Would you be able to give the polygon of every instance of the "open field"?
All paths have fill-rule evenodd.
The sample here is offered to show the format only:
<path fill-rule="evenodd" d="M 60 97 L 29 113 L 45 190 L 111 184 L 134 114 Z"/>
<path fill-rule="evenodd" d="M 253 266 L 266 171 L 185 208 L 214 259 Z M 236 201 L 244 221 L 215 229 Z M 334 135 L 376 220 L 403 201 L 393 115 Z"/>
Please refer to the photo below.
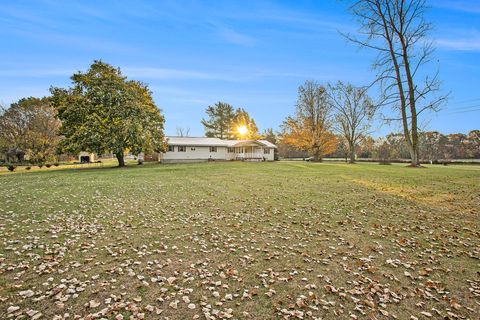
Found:
<path fill-rule="evenodd" d="M 480 167 L 469 165 L 412 169 L 400 165 L 382 166 L 374 164 L 320 164 L 299 162 L 247 163 L 234 162 L 173 165 L 146 165 L 123 168 L 77 169 L 6 173 L 0 174 L 0 319 L 50 319 L 99 318 L 124 319 L 193 319 L 276 319 L 480 319 Z"/>

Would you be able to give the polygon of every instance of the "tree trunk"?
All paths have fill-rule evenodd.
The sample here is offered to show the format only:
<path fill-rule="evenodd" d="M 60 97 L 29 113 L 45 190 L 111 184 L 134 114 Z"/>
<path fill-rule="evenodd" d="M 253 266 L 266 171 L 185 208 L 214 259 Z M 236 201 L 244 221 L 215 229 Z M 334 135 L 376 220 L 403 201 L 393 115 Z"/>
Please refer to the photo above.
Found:
<path fill-rule="evenodd" d="M 402 118 L 402 123 L 404 132 L 404 136 L 410 151 L 411 157 L 411 166 L 417 166 L 418 159 L 414 160 L 416 154 L 418 157 L 418 147 L 415 142 L 413 142 L 411 137 L 407 119 L 407 114 L 406 110 L 407 106 L 402 75 L 400 71 L 400 65 L 398 62 L 393 43 L 393 40 L 388 29 L 388 23 L 381 7 L 381 4 L 378 0 L 375 4 L 382 20 L 384 31 L 388 45 L 389 52 L 393 63 L 395 74 L 396 84 L 398 88 L 400 107 Z M 411 91 L 413 82 L 412 81 L 407 57 L 406 50 L 401 34 L 400 37 L 402 44 L 404 63 L 407 63 L 406 70 L 407 74 L 407 79 L 409 87 L 410 98 L 410 105 L 411 111 L 415 111 L 415 112 L 411 112 L 412 118 L 412 131 L 414 127 L 415 132 L 412 132 L 412 137 L 418 137 L 417 130 L 415 105 L 414 96 Z"/>
<path fill-rule="evenodd" d="M 316 149 L 318 150 L 315 150 L 313 158 L 314 158 L 313 161 L 316 162 L 321 162 L 322 160 L 322 158 L 320 150 Z"/>
<path fill-rule="evenodd" d="M 115 154 L 118 161 L 118 166 L 120 167 L 124 167 L 125 165 L 124 155 L 123 152 L 120 152 Z"/>
<path fill-rule="evenodd" d="M 418 145 L 414 145 L 412 144 L 410 145 L 409 146 L 409 151 L 411 158 L 410 168 L 411 167 L 420 167 L 420 161 L 419 156 Z"/>
<path fill-rule="evenodd" d="M 352 163 L 355 163 L 355 149 L 353 144 L 351 142 L 349 145 L 349 155 L 350 161 L 348 162 Z"/>
<path fill-rule="evenodd" d="M 411 165 L 412 167 L 416 167 L 420 166 L 419 149 L 418 136 L 418 132 L 416 127 L 417 123 L 416 120 L 416 116 L 412 116 L 412 124 L 415 127 L 412 127 L 412 146 L 411 161 Z M 413 121 L 414 117 L 415 121 Z"/>
<path fill-rule="evenodd" d="M 410 127 L 411 135 L 411 166 L 416 167 L 420 165 L 419 160 L 418 128 L 417 123 L 417 117 L 415 93 L 415 87 L 413 76 L 410 67 L 410 56 L 407 49 L 407 44 L 404 38 L 403 34 L 397 31 L 398 37 L 400 40 L 402 47 L 402 55 L 405 73 L 407 81 L 408 89 L 408 95 L 410 111 L 411 121 L 411 129 Z"/>

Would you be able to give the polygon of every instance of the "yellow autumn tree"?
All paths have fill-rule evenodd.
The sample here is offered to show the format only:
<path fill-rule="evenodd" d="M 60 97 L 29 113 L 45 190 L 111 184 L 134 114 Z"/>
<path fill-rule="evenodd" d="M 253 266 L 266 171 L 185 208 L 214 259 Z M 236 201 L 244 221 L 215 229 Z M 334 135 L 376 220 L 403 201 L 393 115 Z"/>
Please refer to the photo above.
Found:
<path fill-rule="evenodd" d="M 295 115 L 287 117 L 282 126 L 283 131 L 282 136 L 282 142 L 298 149 L 308 151 L 313 157 L 314 161 L 321 161 L 324 156 L 334 152 L 336 150 L 337 140 L 334 134 L 330 131 L 331 123 L 331 106 L 329 103 L 325 88 L 314 81 L 306 81 L 299 89 Z"/>

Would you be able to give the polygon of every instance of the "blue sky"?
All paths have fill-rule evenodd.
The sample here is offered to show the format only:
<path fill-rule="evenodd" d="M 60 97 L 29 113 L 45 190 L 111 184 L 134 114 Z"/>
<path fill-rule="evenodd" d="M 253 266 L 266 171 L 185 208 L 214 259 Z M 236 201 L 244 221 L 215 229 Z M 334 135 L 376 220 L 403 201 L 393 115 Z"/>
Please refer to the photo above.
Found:
<path fill-rule="evenodd" d="M 0 102 L 6 105 L 22 97 L 47 95 L 50 86 L 66 86 L 70 84 L 70 75 L 79 70 L 86 70 L 93 60 L 99 59 L 119 67 L 129 78 L 141 80 L 150 85 L 156 103 L 166 116 L 166 134 L 174 135 L 177 127 L 190 128 L 190 135 L 204 135 L 200 122 L 206 107 L 220 100 L 245 109 L 253 116 L 261 130 L 270 127 L 277 129 L 286 116 L 293 113 L 298 86 L 308 79 L 324 83 L 340 80 L 358 85 L 368 84 L 375 75 L 371 69 L 374 53 L 347 42 L 339 33 L 357 30 L 355 22 L 346 10 L 344 1 L 169 1 L 0 1 Z M 435 56 L 445 94 L 450 92 L 450 99 L 441 112 L 422 120 L 424 129 L 437 130 L 447 133 L 462 132 L 480 128 L 480 0 L 430 0 L 432 7 L 427 17 L 436 27 L 431 35 L 437 46 Z M 376 121 L 374 136 L 400 129 L 397 124 L 386 125 Z"/>

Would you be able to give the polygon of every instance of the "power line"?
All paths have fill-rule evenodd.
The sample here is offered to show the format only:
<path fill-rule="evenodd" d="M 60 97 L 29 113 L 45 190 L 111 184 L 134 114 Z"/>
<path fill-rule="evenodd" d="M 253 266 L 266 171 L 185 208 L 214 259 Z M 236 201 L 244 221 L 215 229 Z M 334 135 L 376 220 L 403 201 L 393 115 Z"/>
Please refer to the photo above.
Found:
<path fill-rule="evenodd" d="M 476 108 L 480 107 L 480 104 L 477 104 L 468 106 L 462 107 L 455 108 L 457 107 L 450 108 L 450 109 L 458 111 L 468 110 L 469 109 Z"/>
<path fill-rule="evenodd" d="M 459 114 L 473 112 L 480 111 L 480 108 L 477 108 L 475 109 L 468 110 L 453 112 L 447 114 Z M 480 105 L 478 106 L 479 107 L 480 107 Z"/>
<path fill-rule="evenodd" d="M 465 103 L 472 102 L 480 101 L 480 98 L 475 98 L 471 99 L 458 101 L 456 101 L 456 104 L 461 104 Z"/>

